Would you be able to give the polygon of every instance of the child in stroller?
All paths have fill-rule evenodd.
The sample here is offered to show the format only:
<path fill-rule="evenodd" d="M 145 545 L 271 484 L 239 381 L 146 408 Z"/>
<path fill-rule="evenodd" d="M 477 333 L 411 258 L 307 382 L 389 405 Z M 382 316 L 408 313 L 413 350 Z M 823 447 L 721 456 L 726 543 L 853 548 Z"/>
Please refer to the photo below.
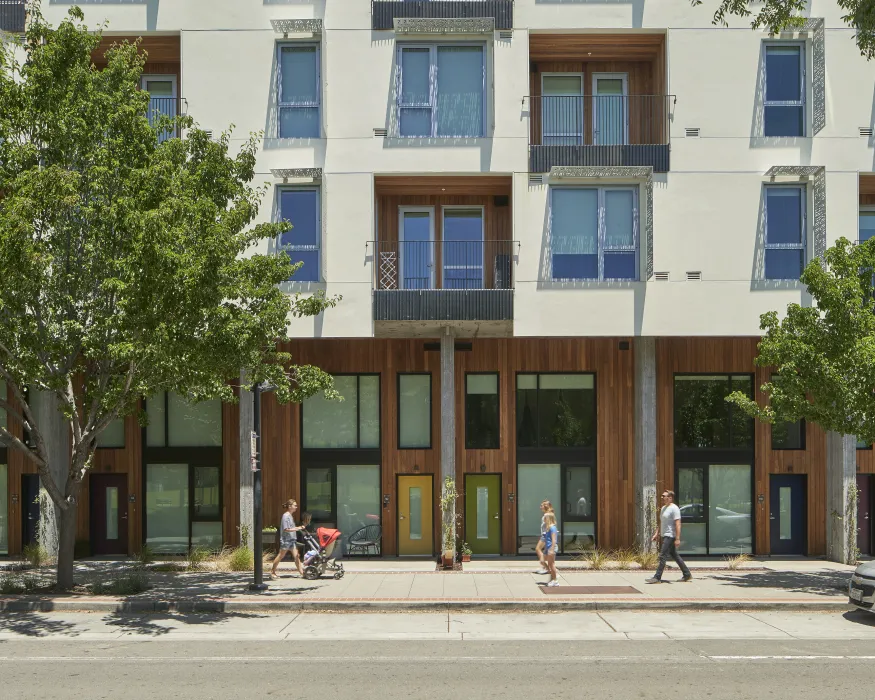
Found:
<path fill-rule="evenodd" d="M 306 530 L 299 531 L 307 550 L 304 559 L 304 579 L 313 580 L 320 578 L 327 570 L 332 571 L 335 579 L 341 579 L 344 575 L 343 564 L 337 560 L 338 544 L 342 533 L 339 530 L 321 527 L 316 529 L 316 536 Z"/>

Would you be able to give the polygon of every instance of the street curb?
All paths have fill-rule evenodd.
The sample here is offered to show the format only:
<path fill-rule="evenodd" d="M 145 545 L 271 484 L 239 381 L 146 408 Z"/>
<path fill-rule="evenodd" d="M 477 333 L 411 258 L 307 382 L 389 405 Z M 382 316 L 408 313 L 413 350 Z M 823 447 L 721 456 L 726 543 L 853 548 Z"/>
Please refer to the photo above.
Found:
<path fill-rule="evenodd" d="M 0 600 L 0 613 L 47 612 L 76 612 L 130 614 L 175 613 L 217 613 L 222 614 L 253 613 L 328 612 L 361 613 L 458 612 L 566 612 L 571 611 L 614 612 L 618 611 L 703 612 L 731 611 L 838 612 L 852 611 L 855 607 L 844 601 L 789 601 L 785 600 L 761 601 L 726 600 L 704 601 L 687 600 L 673 601 L 566 601 L 548 600 L 543 602 L 490 600 L 478 601 L 325 601 L 304 602 L 276 601 L 169 600 L 165 601 L 110 600 Z"/>

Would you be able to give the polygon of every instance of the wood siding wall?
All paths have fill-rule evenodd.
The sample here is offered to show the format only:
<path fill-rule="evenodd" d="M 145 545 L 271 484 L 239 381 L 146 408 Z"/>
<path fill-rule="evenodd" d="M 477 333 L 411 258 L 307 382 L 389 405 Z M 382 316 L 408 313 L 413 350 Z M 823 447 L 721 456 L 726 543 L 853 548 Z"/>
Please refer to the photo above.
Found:
<path fill-rule="evenodd" d="M 455 376 L 457 431 L 457 488 L 464 489 L 464 473 L 493 473 L 502 476 L 502 553 L 516 553 L 516 503 L 509 502 L 507 494 L 516 492 L 515 378 L 517 372 L 595 372 L 599 422 L 597 442 L 598 502 L 598 535 L 601 546 L 614 547 L 628 544 L 632 536 L 633 413 L 632 409 L 633 351 L 619 351 L 616 339 L 474 339 L 472 351 L 456 351 Z M 381 397 L 382 492 L 393 495 L 389 505 L 382 510 L 384 555 L 396 553 L 396 477 L 400 474 L 434 474 L 437 489 L 440 471 L 440 353 L 424 350 L 424 340 L 359 339 L 298 341 L 285 345 L 296 363 L 315 363 L 331 373 L 380 373 Z M 264 397 L 265 442 L 263 447 L 264 463 L 265 523 L 277 522 L 281 514 L 281 503 L 290 496 L 302 501 L 300 451 L 300 407 L 295 405 L 280 406 L 272 397 Z M 500 391 L 501 448 L 497 450 L 465 450 L 464 445 L 464 375 L 470 371 L 499 371 Z M 432 449 L 400 450 L 397 445 L 397 372 L 430 372 L 432 376 Z M 456 504 L 460 515 L 464 520 L 464 498 Z M 436 502 L 434 509 L 435 523 L 439 515 Z M 435 528 L 435 547 L 440 529 Z"/>
<path fill-rule="evenodd" d="M 859 204 L 862 206 L 870 206 L 875 205 L 875 174 L 865 174 L 861 173 L 859 176 Z"/>
<path fill-rule="evenodd" d="M 756 400 L 764 405 L 766 397 L 759 389 L 770 378 L 770 369 L 755 367 L 758 338 L 662 338 L 657 340 L 657 407 L 658 441 L 657 445 L 658 489 L 674 488 L 673 398 L 675 373 L 753 373 Z M 821 555 L 825 553 L 826 481 L 826 441 L 824 431 L 816 425 L 806 424 L 805 450 L 771 450 L 771 425 L 756 422 L 754 437 L 755 450 L 754 489 L 755 552 L 762 554 L 770 551 L 769 511 L 769 474 L 802 474 L 807 476 L 808 512 L 808 555 Z M 858 450 L 858 470 L 862 473 L 875 473 L 875 457 L 870 450 Z M 758 495 L 764 495 L 763 503 L 756 502 Z"/>

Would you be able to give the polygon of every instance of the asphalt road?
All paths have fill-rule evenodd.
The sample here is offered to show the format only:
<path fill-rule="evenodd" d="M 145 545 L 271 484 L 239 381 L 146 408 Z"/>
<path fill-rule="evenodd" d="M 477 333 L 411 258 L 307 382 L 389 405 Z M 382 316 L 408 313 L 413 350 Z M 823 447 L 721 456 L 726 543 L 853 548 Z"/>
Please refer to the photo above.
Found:
<path fill-rule="evenodd" d="M 543 642 L 327 641 L 311 642 L 131 641 L 95 642 L 61 640 L 0 642 L 0 696 L 6 699 L 32 698 L 113 699 L 193 698 L 232 699 L 263 697 L 354 698 L 358 700 L 536 698 L 597 698 L 601 700 L 647 698 L 741 700 L 746 698 L 839 700 L 872 699 L 875 680 L 875 648 L 867 641 L 661 641 Z"/>

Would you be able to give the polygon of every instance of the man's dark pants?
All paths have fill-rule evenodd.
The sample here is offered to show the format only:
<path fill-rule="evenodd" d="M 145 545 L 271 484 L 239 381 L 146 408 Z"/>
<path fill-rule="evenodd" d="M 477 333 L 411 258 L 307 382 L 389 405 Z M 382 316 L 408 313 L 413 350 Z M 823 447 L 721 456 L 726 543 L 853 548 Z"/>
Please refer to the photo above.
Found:
<path fill-rule="evenodd" d="M 663 536 L 659 557 L 658 566 L 654 576 L 657 579 L 661 579 L 665 565 L 669 557 L 673 559 L 682 572 L 683 576 L 687 577 L 691 576 L 689 569 L 678 553 L 675 544 L 675 537 Z"/>

